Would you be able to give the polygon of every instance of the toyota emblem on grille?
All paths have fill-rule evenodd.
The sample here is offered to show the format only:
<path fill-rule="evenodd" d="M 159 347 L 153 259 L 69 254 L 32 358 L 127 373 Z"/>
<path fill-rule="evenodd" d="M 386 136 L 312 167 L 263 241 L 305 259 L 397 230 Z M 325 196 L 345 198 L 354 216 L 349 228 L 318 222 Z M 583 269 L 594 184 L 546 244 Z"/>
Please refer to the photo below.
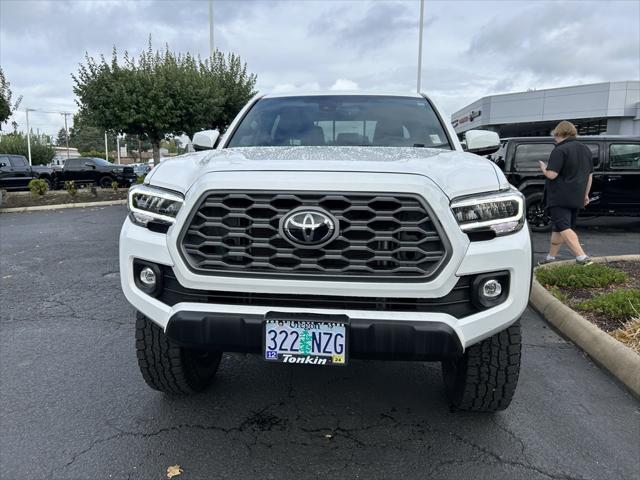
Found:
<path fill-rule="evenodd" d="M 316 247 L 324 245 L 335 239 L 338 233 L 338 223 L 329 213 L 319 209 L 306 208 L 302 207 L 291 212 L 282 218 L 280 231 L 282 235 L 293 244 L 300 247 Z"/>

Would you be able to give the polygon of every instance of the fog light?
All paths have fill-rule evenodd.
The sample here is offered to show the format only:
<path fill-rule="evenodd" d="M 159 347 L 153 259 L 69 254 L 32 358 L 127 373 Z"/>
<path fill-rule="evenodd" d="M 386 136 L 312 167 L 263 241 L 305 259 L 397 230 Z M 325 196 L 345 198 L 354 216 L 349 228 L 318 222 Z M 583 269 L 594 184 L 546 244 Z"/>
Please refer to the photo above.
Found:
<path fill-rule="evenodd" d="M 139 278 L 141 283 L 146 287 L 151 288 L 155 287 L 156 283 L 156 275 L 154 271 L 149 267 L 145 267 L 140 271 Z"/>
<path fill-rule="evenodd" d="M 500 296 L 502 292 L 502 286 L 500 282 L 494 279 L 490 279 L 483 283 L 482 288 L 482 295 L 487 298 L 492 299 Z"/>

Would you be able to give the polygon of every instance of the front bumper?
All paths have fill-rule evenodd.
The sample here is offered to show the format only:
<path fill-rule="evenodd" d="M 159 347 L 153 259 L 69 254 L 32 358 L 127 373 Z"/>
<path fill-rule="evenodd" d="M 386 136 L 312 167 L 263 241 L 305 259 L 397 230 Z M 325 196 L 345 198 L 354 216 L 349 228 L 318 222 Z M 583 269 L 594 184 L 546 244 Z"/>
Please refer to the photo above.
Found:
<path fill-rule="evenodd" d="M 120 175 L 116 176 L 116 181 L 122 186 L 128 187 L 136 183 L 137 179 L 137 175 Z"/>
<path fill-rule="evenodd" d="M 203 191 L 240 185 L 247 189 L 256 188 L 267 184 L 274 189 L 287 189 L 284 180 L 276 173 L 266 172 L 260 177 L 222 173 L 204 178 L 185 195 L 185 201 L 176 221 L 166 234 L 154 232 L 135 225 L 127 218 L 122 229 L 120 239 L 120 264 L 122 288 L 127 299 L 135 308 L 162 328 L 178 342 L 221 347 L 227 351 L 256 351 L 262 340 L 261 322 L 269 315 L 276 313 L 303 315 L 345 315 L 351 321 L 352 355 L 390 358 L 424 358 L 435 359 L 459 352 L 508 327 L 520 317 L 528 302 L 532 267 L 530 235 L 526 227 L 517 233 L 485 241 L 471 242 L 460 229 L 449 209 L 449 201 L 437 186 L 416 175 L 385 176 L 386 184 L 380 190 L 379 174 L 361 174 L 362 191 L 382 191 L 416 193 L 428 198 L 451 242 L 452 254 L 450 260 L 436 278 L 423 282 L 405 282 L 393 278 L 387 282 L 308 280 L 209 276 L 195 274 L 186 267 L 177 249 L 179 231 L 190 210 Z M 507 298 L 497 306 L 464 316 L 455 316 L 445 311 L 417 311 L 381 310 L 377 308 L 325 308 L 321 302 L 314 302 L 312 297 L 386 297 L 400 299 L 441 299 L 453 291 L 460 277 L 498 271 L 509 272 L 509 293 Z M 242 293 L 249 295 L 307 295 L 310 299 L 309 303 L 290 306 L 225 301 L 224 294 L 210 301 L 192 301 L 189 296 L 166 303 L 143 292 L 135 286 L 133 264 L 136 259 L 170 267 L 180 285 L 190 290 Z M 353 189 L 353 180 L 344 175 L 324 173 L 323 177 L 329 186 L 321 185 L 315 175 L 300 174 L 297 179 L 302 188 L 309 190 L 331 188 L 337 191 Z"/>
<path fill-rule="evenodd" d="M 354 358 L 371 358 L 395 360 L 439 360 L 447 358 L 454 358 L 462 354 L 463 348 L 454 330 L 446 323 L 387 320 L 375 320 L 364 318 L 350 318 L 349 323 L 349 357 Z M 189 311 L 179 311 L 170 318 L 165 333 L 172 341 L 187 347 L 231 352 L 262 353 L 263 324 L 265 317 L 261 315 L 220 313 Z"/>

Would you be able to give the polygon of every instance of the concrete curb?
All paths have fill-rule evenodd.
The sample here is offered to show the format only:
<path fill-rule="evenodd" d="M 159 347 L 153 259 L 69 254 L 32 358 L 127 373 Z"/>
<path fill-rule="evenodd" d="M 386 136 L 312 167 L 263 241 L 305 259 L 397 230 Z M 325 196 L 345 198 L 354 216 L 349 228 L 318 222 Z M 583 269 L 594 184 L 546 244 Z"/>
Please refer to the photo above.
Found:
<path fill-rule="evenodd" d="M 115 200 L 92 202 L 71 203 L 67 204 L 45 205 L 40 206 L 24 207 L 0 208 L 0 213 L 18 213 L 34 211 L 40 211 L 55 210 L 73 208 L 81 208 L 103 206 L 124 205 L 128 202 L 125 198 L 120 200 Z"/>
<path fill-rule="evenodd" d="M 598 328 L 552 295 L 534 277 L 530 299 L 531 305 L 551 324 L 564 335 L 581 348 L 597 363 L 606 369 L 624 384 L 636 397 L 640 398 L 640 355 Z M 593 258 L 595 262 L 606 263 L 616 261 L 640 261 L 640 255 L 622 255 L 616 256 Z M 563 261 L 550 264 L 537 268 L 547 268 L 554 265 L 570 263 L 574 261 Z"/>

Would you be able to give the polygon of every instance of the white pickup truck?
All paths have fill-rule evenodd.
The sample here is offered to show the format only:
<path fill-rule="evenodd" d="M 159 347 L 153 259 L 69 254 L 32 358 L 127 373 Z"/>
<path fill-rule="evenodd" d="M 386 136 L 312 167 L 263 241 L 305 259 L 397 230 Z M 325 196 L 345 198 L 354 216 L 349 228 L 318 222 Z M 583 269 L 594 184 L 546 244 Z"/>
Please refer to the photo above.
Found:
<path fill-rule="evenodd" d="M 257 95 L 243 108 L 221 139 L 216 130 L 196 133 L 193 146 L 201 150 L 163 162 L 129 193 L 129 213 L 120 235 L 120 267 L 123 292 L 137 311 L 136 346 L 141 375 L 152 388 L 172 394 L 198 393 L 211 384 L 224 351 L 260 354 L 265 362 L 345 367 L 352 359 L 369 358 L 442 362 L 446 391 L 453 408 L 490 412 L 506 408 L 514 395 L 520 369 L 521 341 L 519 318 L 528 304 L 532 266 L 530 235 L 523 212 L 524 200 L 492 162 L 471 152 L 487 153 L 499 147 L 496 133 L 468 131 L 465 153 L 452 128 L 428 97 L 421 95 L 331 94 Z"/>

